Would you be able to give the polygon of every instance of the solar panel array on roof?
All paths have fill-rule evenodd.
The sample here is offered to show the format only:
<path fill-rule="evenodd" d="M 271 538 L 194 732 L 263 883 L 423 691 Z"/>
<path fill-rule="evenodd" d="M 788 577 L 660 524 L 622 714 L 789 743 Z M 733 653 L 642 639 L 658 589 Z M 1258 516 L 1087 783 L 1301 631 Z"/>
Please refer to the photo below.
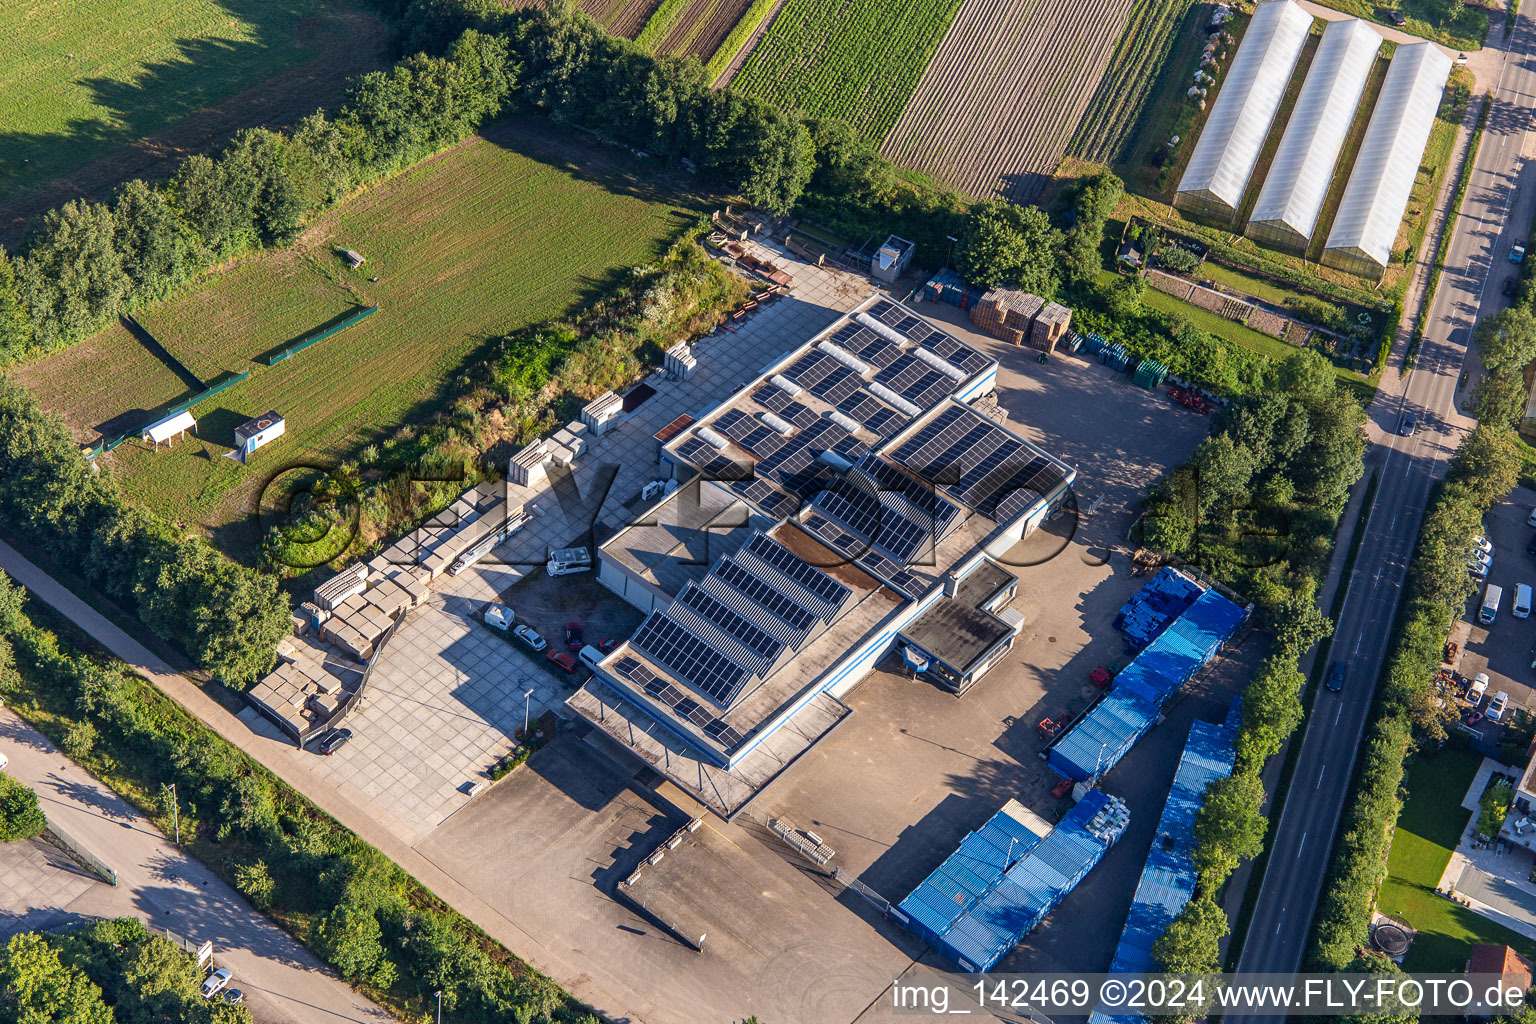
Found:
<path fill-rule="evenodd" d="M 630 644 L 722 708 L 728 707 L 741 690 L 748 678 L 747 670 L 707 643 L 702 638 L 662 612 L 651 613 L 631 639 Z"/>
<path fill-rule="evenodd" d="M 1068 475 L 1060 464 L 968 408 L 954 404 L 926 424 L 896 450 L 890 458 L 935 485 L 944 487 L 963 503 L 998 521 L 1000 508 L 1016 514 L 1052 492 Z"/>
<path fill-rule="evenodd" d="M 843 554 L 853 558 L 874 548 L 896 564 L 892 571 L 875 573 L 884 580 L 900 571 L 926 546 L 945 538 L 959 519 L 959 508 L 874 455 L 866 455 L 839 483 L 816 494 L 812 508 L 842 529 L 829 529 L 824 522 L 818 522 L 812 530 Z"/>
<path fill-rule="evenodd" d="M 985 369 L 991 360 L 938 328 L 900 304 L 882 298 L 867 310 L 869 315 L 971 376 Z"/>
<path fill-rule="evenodd" d="M 974 833 L 898 906 L 908 918 L 908 927 L 964 972 L 988 972 L 1067 895 L 1123 833 L 1129 819 L 1123 802 L 1092 789 L 1044 836 L 1031 843 L 1034 834 L 1022 828 L 1023 837 L 1015 838 L 1003 823 L 996 836 L 985 843 L 973 843 Z M 999 821 L 999 814 L 984 829 Z"/>
<path fill-rule="evenodd" d="M 953 392 L 954 382 L 947 376 L 932 368 L 926 363 L 912 355 L 904 354 L 875 375 L 873 379 L 919 407 L 930 408 Z"/>
<path fill-rule="evenodd" d="M 1133 658 L 1115 678 L 1110 692 L 1053 745 L 1048 756 L 1048 767 L 1070 780 L 1100 779 L 1156 721 L 1163 703 L 1214 657 L 1221 644 L 1229 638 L 1247 617 L 1247 612 L 1213 590 L 1206 590 L 1185 612 Z"/>
<path fill-rule="evenodd" d="M 805 561 L 766 535 L 758 534 L 738 552 L 737 561 L 750 569 L 756 568 L 747 560 L 748 556 L 766 566 L 772 575 L 759 573 L 769 583 L 778 587 L 788 596 L 795 597 L 794 589 L 802 590 L 809 598 L 798 602 L 828 621 L 835 616 L 853 592 L 848 587 Z"/>
<path fill-rule="evenodd" d="M 753 400 L 761 406 L 771 412 L 778 413 L 792 400 L 792 396 L 775 385 L 767 384 L 757 390 L 752 396 Z"/>
<path fill-rule="evenodd" d="M 686 439 L 676 452 L 680 457 L 699 468 L 706 479 L 726 481 L 751 478 L 752 473 L 751 464 L 739 462 L 725 455 L 711 445 L 696 437 Z"/>
<path fill-rule="evenodd" d="M 774 519 L 783 519 L 793 514 L 801 504 L 799 499 L 775 488 L 763 479 L 742 480 L 730 484 L 733 490 Z"/>
<path fill-rule="evenodd" d="M 1117 948 L 1109 970 L 1114 973 L 1156 972 L 1151 948 L 1193 895 L 1198 874 L 1192 855 L 1194 822 L 1210 783 L 1230 775 L 1234 765 L 1233 730 L 1221 724 L 1195 721 L 1183 752 Z M 1101 1023 L 1114 1018 L 1129 1024 L 1136 1015 L 1114 1016 L 1096 1013 Z"/>
<path fill-rule="evenodd" d="M 1200 209 L 1213 216 L 1234 217 L 1312 24 L 1311 15 L 1290 0 L 1271 0 L 1258 3 L 1238 50 L 1226 73 L 1178 187 L 1175 206 Z"/>
<path fill-rule="evenodd" d="M 830 340 L 865 362 L 878 369 L 889 365 L 901 352 L 900 346 L 882 337 L 872 330 L 857 323 L 847 323 L 830 336 Z"/>
<path fill-rule="evenodd" d="M 711 576 L 706 578 L 706 586 L 717 582 L 722 586 L 730 587 L 784 622 L 798 634 L 808 633 L 814 625 L 817 617 L 786 595 L 775 590 L 766 582 L 729 558 L 721 561 Z"/>

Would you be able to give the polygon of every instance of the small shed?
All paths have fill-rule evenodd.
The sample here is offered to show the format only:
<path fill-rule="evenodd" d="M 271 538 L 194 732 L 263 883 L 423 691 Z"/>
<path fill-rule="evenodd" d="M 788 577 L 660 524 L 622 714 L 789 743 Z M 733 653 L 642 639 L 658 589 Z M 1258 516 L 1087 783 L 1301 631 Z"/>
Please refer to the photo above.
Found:
<path fill-rule="evenodd" d="M 142 440 L 153 442 L 156 451 L 160 442 L 164 441 L 169 444 L 173 438 L 180 438 L 189 428 L 195 433 L 196 421 L 189 411 L 183 410 L 143 427 Z"/>
<path fill-rule="evenodd" d="M 350 249 L 338 247 L 338 251 L 342 257 L 346 260 L 352 269 L 356 269 L 365 263 L 365 258 L 359 253 Z"/>
<path fill-rule="evenodd" d="M 891 284 L 897 281 L 906 270 L 912 259 L 916 244 L 891 234 L 871 259 L 870 274 L 877 279 Z"/>
<path fill-rule="evenodd" d="M 226 455 L 245 465 L 249 456 L 257 449 L 283 435 L 285 431 L 285 421 L 282 415 L 273 409 L 269 412 L 248 421 L 235 429 L 235 449 Z"/>

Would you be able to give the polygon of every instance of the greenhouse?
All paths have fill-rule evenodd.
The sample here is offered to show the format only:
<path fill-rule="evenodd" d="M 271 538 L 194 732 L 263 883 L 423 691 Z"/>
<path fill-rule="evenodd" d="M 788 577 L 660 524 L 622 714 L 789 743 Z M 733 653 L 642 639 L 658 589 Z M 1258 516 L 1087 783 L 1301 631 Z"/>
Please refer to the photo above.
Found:
<path fill-rule="evenodd" d="M 1300 252 L 1308 245 L 1331 183 L 1346 138 L 1357 111 L 1383 38 L 1370 24 L 1357 18 L 1332 22 L 1324 32 L 1245 231 L 1259 243 Z"/>
<path fill-rule="evenodd" d="M 1258 4 L 1239 49 L 1231 64 L 1182 178 L 1173 204 L 1180 209 L 1221 221 L 1233 220 L 1312 24 L 1311 16 L 1291 0 L 1269 0 Z"/>
<path fill-rule="evenodd" d="M 1397 47 L 1340 203 L 1322 257 L 1323 264 L 1373 279 L 1380 279 L 1390 260 L 1392 248 L 1404 215 L 1452 65 L 1452 59 L 1434 43 L 1425 42 Z"/>

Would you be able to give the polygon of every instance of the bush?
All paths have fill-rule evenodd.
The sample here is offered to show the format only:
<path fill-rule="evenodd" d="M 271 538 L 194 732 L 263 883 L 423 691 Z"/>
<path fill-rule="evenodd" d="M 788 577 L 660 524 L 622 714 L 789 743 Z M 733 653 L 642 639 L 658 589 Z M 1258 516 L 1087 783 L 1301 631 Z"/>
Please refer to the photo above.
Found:
<path fill-rule="evenodd" d="M 47 824 L 36 794 L 32 789 L 8 774 L 0 773 L 0 842 L 12 842 L 34 838 L 46 830 Z"/>

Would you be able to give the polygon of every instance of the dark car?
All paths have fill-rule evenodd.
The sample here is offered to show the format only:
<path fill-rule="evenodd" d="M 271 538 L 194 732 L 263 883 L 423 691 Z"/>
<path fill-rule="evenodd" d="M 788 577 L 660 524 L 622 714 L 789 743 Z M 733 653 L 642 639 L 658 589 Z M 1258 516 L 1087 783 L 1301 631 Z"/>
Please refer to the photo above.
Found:
<path fill-rule="evenodd" d="M 323 735 L 316 747 L 317 754 L 328 755 L 333 754 L 348 742 L 353 735 L 350 729 L 344 728 L 336 728 Z"/>
<path fill-rule="evenodd" d="M 546 659 L 566 673 L 574 673 L 577 664 L 575 658 L 567 652 L 551 650 L 546 652 Z"/>
<path fill-rule="evenodd" d="M 579 652 L 584 645 L 583 628 L 581 622 L 568 622 L 565 626 L 565 640 L 567 649 L 573 653 Z"/>
<path fill-rule="evenodd" d="M 1397 27 L 1402 27 L 1406 25 L 1407 21 L 1406 17 L 1399 10 L 1394 10 L 1389 13 L 1389 18 L 1392 24 Z"/>
<path fill-rule="evenodd" d="M 1416 431 L 1417 422 L 1415 413 L 1408 412 L 1403 414 L 1398 431 L 1401 436 L 1410 437 L 1414 435 Z"/>
<path fill-rule="evenodd" d="M 243 992 L 239 989 L 233 989 L 227 988 L 222 992 L 222 997 L 225 1003 L 236 1005 L 240 1005 L 244 1003 L 244 997 Z"/>
<path fill-rule="evenodd" d="M 1528 555 L 1536 556 L 1536 537 L 1534 537 L 1527 546 L 1526 550 Z"/>
<path fill-rule="evenodd" d="M 1512 276 L 1506 278 L 1502 286 L 1502 294 L 1507 297 L 1513 296 L 1516 292 L 1518 279 Z"/>
<path fill-rule="evenodd" d="M 1326 682 L 1327 688 L 1333 692 L 1340 692 L 1344 686 L 1346 673 L 1345 664 L 1342 660 L 1335 660 L 1331 665 Z"/>
<path fill-rule="evenodd" d="M 610 653 L 618 646 L 620 641 L 614 638 L 602 638 L 598 644 L 598 649 L 603 653 Z"/>

